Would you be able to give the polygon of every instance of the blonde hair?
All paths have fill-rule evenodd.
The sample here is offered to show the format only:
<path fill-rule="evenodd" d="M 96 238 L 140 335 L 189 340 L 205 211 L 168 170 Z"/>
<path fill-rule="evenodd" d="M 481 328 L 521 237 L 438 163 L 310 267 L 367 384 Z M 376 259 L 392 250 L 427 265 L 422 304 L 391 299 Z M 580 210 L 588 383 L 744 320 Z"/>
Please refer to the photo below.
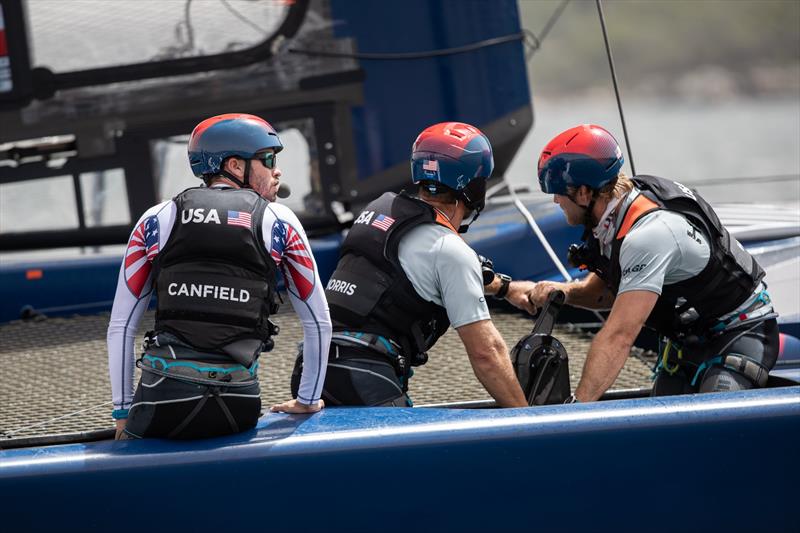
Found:
<path fill-rule="evenodd" d="M 602 199 L 607 200 L 624 196 L 633 189 L 634 185 L 631 179 L 627 175 L 622 172 L 619 172 L 615 180 L 613 180 L 598 191 L 597 196 Z"/>
<path fill-rule="evenodd" d="M 601 188 L 597 190 L 595 194 L 597 199 L 608 200 L 621 197 L 625 195 L 633 189 L 634 184 L 630 178 L 625 173 L 620 171 L 615 179 L 611 181 Z M 578 188 L 569 186 L 568 190 L 570 194 L 574 194 Z"/>

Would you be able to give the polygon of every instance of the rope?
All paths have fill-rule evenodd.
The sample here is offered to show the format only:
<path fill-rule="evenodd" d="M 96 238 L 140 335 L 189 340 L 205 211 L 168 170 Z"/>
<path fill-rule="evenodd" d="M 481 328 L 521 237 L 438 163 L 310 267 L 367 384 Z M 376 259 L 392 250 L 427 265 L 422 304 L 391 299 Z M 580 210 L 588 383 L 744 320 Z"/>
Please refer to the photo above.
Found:
<path fill-rule="evenodd" d="M 399 52 L 395 53 L 375 52 L 342 52 L 293 48 L 287 50 L 291 53 L 312 56 L 338 58 L 348 58 L 362 60 L 411 60 L 424 59 L 465 53 L 510 42 L 521 41 L 528 49 L 525 60 L 529 60 L 540 47 L 542 43 L 560 17 L 570 0 L 562 0 L 558 7 L 554 10 L 541 32 L 541 37 L 537 37 L 531 30 L 523 29 L 518 33 L 492 38 L 461 46 L 418 52 Z"/>
<path fill-rule="evenodd" d="M 461 46 L 420 52 L 378 53 L 359 53 L 328 51 L 292 48 L 288 49 L 289 53 L 323 57 L 349 58 L 363 60 L 413 60 L 465 53 L 488 47 L 515 41 L 524 41 L 526 36 L 525 32 L 518 33 L 492 38 Z"/>
<path fill-rule="evenodd" d="M 4 438 L 10 437 L 15 434 L 37 427 L 47 425 L 53 422 L 72 416 L 104 407 L 105 407 L 113 403 L 111 400 L 98 405 L 62 415 L 52 418 L 52 419 L 41 422 L 9 432 L 3 432 L 2 434 Z"/>
<path fill-rule="evenodd" d="M 632 151 L 623 110 L 621 100 L 613 58 L 608 38 L 602 6 L 601 0 L 596 0 L 596 3 L 601 24 L 603 36 L 611 73 L 613 84 L 621 121 L 630 163 L 632 175 L 636 175 Z"/>

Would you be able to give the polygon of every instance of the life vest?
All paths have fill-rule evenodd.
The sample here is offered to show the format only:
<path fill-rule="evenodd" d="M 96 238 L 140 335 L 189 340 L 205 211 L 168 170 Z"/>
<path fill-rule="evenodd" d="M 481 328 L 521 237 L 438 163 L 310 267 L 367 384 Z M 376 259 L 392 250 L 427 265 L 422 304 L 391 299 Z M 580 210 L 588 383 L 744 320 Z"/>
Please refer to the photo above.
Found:
<path fill-rule="evenodd" d="M 727 230 L 721 223 L 713 209 L 704 199 L 682 184 L 653 176 L 636 176 L 632 180 L 641 193 L 620 216 L 622 220 L 612 245 L 611 257 L 609 261 L 600 254 L 599 242 L 592 235 L 587 241 L 591 256 L 597 259 L 588 267 L 604 280 L 613 294 L 617 293 L 622 275 L 619 263 L 620 250 L 626 236 L 636 222 L 653 211 L 664 209 L 682 214 L 696 230 L 700 231 L 708 238 L 710 257 L 706 267 L 698 274 L 684 281 L 663 286 L 662 292 L 645 324 L 664 335 L 674 336 L 690 332 L 704 332 L 717 318 L 734 310 L 752 295 L 765 273 L 757 262 Z"/>
<path fill-rule="evenodd" d="M 413 365 L 425 363 L 425 353 L 450 326 L 445 308 L 420 298 L 400 265 L 398 251 L 401 238 L 414 228 L 424 224 L 439 224 L 458 234 L 447 219 L 427 203 L 404 194 L 386 193 L 366 206 L 359 215 L 342 245 L 339 262 L 326 288 L 326 297 L 329 305 L 334 331 L 355 331 L 383 336 L 399 344 Z"/>
<path fill-rule="evenodd" d="M 199 187 L 187 189 L 174 198 L 177 208 L 175 222 L 168 241 L 155 260 L 157 304 L 155 330 L 171 333 L 197 350 L 217 351 L 222 347 L 239 339 L 258 339 L 268 343 L 270 338 L 269 316 L 278 310 L 274 301 L 277 266 L 263 247 L 262 222 L 266 201 L 253 191 L 244 189 L 220 189 Z"/>

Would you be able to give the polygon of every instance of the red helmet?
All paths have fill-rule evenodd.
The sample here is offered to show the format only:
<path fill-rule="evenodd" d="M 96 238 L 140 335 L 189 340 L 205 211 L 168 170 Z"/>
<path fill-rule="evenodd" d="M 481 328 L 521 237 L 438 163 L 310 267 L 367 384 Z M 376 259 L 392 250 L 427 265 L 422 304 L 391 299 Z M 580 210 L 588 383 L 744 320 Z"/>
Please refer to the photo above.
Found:
<path fill-rule="evenodd" d="M 468 207 L 480 211 L 484 206 L 486 180 L 490 177 L 494 167 L 492 148 L 488 138 L 477 128 L 466 123 L 454 122 L 443 122 L 428 127 L 419 134 L 412 147 L 411 165 L 412 181 L 416 184 L 425 183 L 431 191 L 443 186 L 460 193 Z"/>
<path fill-rule="evenodd" d="M 615 138 L 605 129 L 597 125 L 585 124 L 568 129 L 556 136 L 544 148 L 538 161 L 538 174 L 541 190 L 548 194 L 567 195 L 567 187 L 577 187 L 585 185 L 594 190 L 601 188 L 615 179 L 624 162 L 621 150 Z"/>

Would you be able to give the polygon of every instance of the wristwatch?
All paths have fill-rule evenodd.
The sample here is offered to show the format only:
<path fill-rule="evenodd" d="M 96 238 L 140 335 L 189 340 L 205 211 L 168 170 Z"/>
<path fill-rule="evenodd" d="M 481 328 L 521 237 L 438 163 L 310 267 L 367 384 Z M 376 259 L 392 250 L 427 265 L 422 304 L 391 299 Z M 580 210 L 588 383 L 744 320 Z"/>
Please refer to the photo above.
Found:
<path fill-rule="evenodd" d="M 494 274 L 501 280 L 501 284 L 499 290 L 492 297 L 498 300 L 504 300 L 509 290 L 510 283 L 513 279 L 511 277 L 505 274 L 499 273 Z"/>

